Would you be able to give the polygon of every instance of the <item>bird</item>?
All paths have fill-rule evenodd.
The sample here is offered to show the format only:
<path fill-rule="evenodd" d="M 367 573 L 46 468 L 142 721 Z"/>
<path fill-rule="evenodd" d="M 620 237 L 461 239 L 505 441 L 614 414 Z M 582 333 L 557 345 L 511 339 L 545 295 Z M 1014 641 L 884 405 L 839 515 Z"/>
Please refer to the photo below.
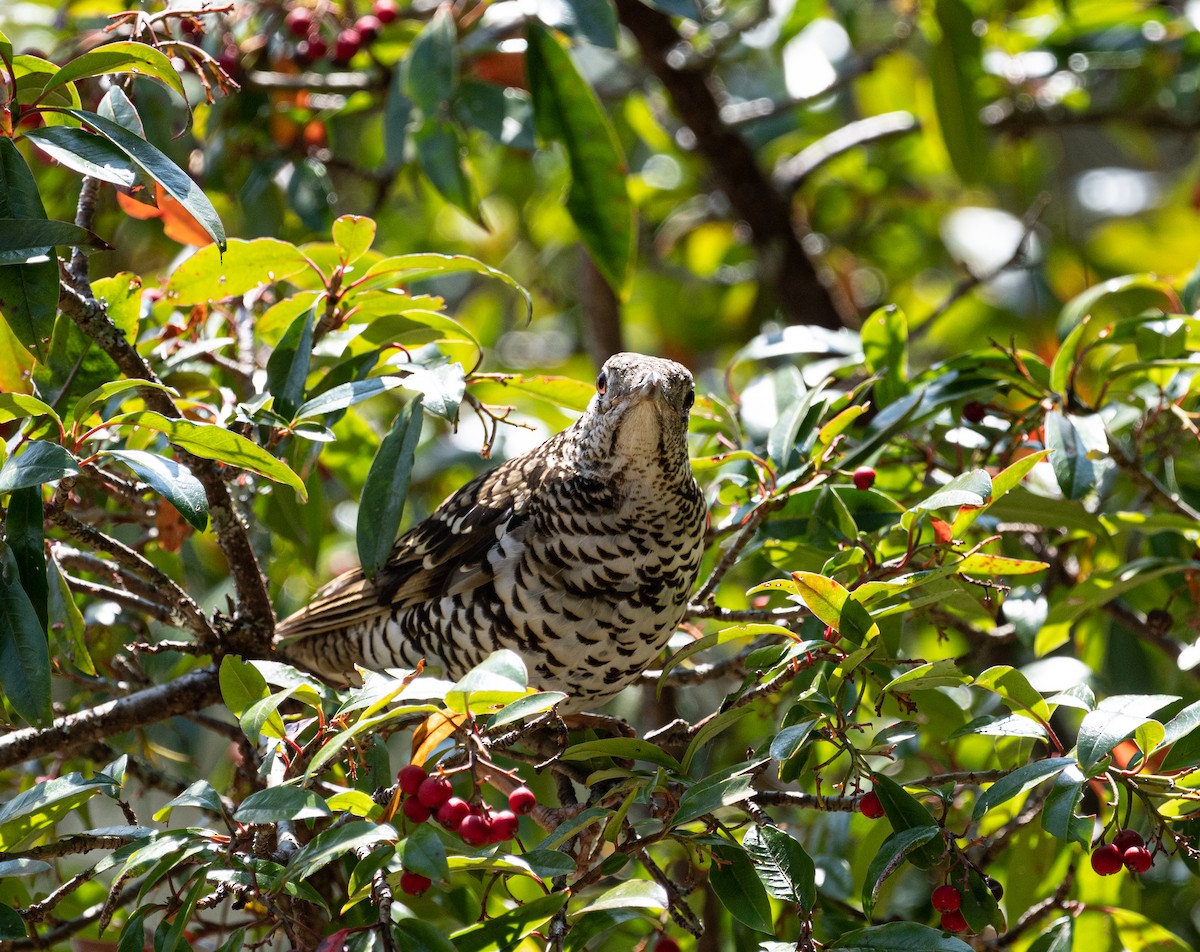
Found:
<path fill-rule="evenodd" d="M 397 540 L 386 562 L 372 578 L 355 568 L 318 590 L 307 605 L 277 624 L 276 651 L 281 658 L 339 688 L 359 684 L 355 666 L 370 670 L 423 667 L 456 681 L 497 649 L 510 649 L 524 660 L 532 686 L 568 695 L 558 706 L 561 714 L 595 709 L 619 693 L 657 659 L 683 617 L 701 565 L 707 516 L 705 499 L 690 467 L 686 434 L 696 391 L 691 373 L 676 361 L 634 353 L 617 353 L 604 363 L 588 406 L 572 425 L 531 450 L 473 479 Z"/>

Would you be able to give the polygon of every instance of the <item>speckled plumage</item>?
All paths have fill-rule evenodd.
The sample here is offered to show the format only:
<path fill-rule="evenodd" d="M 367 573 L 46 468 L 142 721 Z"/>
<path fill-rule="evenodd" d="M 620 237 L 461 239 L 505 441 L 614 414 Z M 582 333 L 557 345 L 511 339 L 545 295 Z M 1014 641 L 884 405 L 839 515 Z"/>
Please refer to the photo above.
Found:
<path fill-rule="evenodd" d="M 308 606 L 278 624 L 277 649 L 284 658 L 337 685 L 356 681 L 352 668 L 414 667 L 421 658 L 455 680 L 498 648 L 511 648 L 525 659 L 532 685 L 569 694 L 561 709 L 571 711 L 599 705 L 617 693 L 655 660 L 681 619 L 699 570 L 705 521 L 705 503 L 687 461 L 686 431 L 694 391 L 691 374 L 676 362 L 624 352 L 609 359 L 597 381 L 597 393 L 578 421 L 540 446 L 472 480 L 398 541 L 388 561 L 372 581 L 356 569 L 339 577 L 319 591 Z"/>

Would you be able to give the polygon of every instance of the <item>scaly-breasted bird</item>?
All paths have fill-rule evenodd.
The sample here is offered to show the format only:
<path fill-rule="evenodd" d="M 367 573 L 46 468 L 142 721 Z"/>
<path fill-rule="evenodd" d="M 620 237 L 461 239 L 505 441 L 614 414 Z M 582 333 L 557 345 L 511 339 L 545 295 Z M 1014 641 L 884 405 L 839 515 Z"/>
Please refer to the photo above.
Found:
<path fill-rule="evenodd" d="M 398 540 L 387 562 L 371 580 L 358 568 L 337 578 L 317 592 L 310 603 L 277 626 L 277 651 L 285 659 L 338 686 L 358 681 L 353 669 L 412 668 L 422 659 L 456 680 L 498 648 L 509 648 L 523 657 L 533 685 L 570 696 L 559 708 L 567 713 L 599 705 L 619 692 L 656 659 L 682 617 L 701 562 L 706 515 L 704 499 L 690 469 L 685 435 L 695 391 L 690 371 L 674 361 L 623 352 L 605 362 L 588 408 L 573 425 L 534 449 L 472 480 Z"/>

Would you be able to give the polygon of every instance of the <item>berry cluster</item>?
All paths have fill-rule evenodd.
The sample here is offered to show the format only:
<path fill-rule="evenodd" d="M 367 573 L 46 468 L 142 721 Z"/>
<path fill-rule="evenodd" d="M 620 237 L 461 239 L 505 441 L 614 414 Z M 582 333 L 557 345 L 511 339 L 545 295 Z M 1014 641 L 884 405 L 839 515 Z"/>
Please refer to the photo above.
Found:
<path fill-rule="evenodd" d="M 1149 870 L 1153 864 L 1153 855 L 1146 846 L 1143 837 L 1137 831 L 1126 829 L 1117 833 L 1110 844 L 1098 846 L 1092 853 L 1090 860 L 1093 870 L 1099 875 L 1104 876 L 1116 874 L 1123 868 L 1135 873 L 1143 873 Z"/>
<path fill-rule="evenodd" d="M 432 817 L 446 829 L 457 834 L 468 846 L 477 847 L 506 842 L 517 835 L 520 815 L 531 813 L 537 805 L 536 795 L 527 786 L 519 786 L 508 795 L 508 809 L 496 811 L 480 800 L 470 803 L 455 795 L 450 780 L 441 775 L 430 775 L 421 765 L 409 764 L 398 772 L 398 785 L 404 796 L 400 810 L 408 820 L 416 824 L 424 823 Z M 419 896 L 431 884 L 427 878 L 406 870 L 399 883 L 403 892 Z"/>
<path fill-rule="evenodd" d="M 338 24 L 332 47 L 321 29 L 322 23 L 312 9 L 304 6 L 293 6 L 286 15 L 283 23 L 287 30 L 298 39 L 295 55 L 298 63 L 307 66 L 330 56 L 334 65 L 345 66 L 359 51 L 372 43 L 386 25 L 394 21 L 400 13 L 396 0 L 374 0 L 371 13 L 360 16 L 350 25 Z"/>

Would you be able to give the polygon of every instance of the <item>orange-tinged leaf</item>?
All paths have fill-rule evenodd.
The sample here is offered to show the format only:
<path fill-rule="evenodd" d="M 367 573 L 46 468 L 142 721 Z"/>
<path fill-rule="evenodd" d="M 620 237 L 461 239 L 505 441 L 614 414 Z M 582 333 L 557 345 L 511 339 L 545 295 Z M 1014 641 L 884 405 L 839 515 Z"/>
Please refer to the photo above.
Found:
<path fill-rule="evenodd" d="M 161 217 L 161 212 L 158 207 L 140 201 L 121 191 L 117 191 L 116 195 L 118 204 L 129 217 L 140 220 L 146 220 Z"/>
<path fill-rule="evenodd" d="M 950 544 L 953 540 L 953 532 L 950 525 L 941 519 L 936 518 L 932 518 L 931 522 L 937 543 L 943 545 Z"/>
<path fill-rule="evenodd" d="M 465 712 L 460 713 L 447 710 L 433 712 L 414 730 L 412 763 L 422 765 L 439 745 L 454 734 L 458 727 L 466 722 L 470 716 Z"/>

